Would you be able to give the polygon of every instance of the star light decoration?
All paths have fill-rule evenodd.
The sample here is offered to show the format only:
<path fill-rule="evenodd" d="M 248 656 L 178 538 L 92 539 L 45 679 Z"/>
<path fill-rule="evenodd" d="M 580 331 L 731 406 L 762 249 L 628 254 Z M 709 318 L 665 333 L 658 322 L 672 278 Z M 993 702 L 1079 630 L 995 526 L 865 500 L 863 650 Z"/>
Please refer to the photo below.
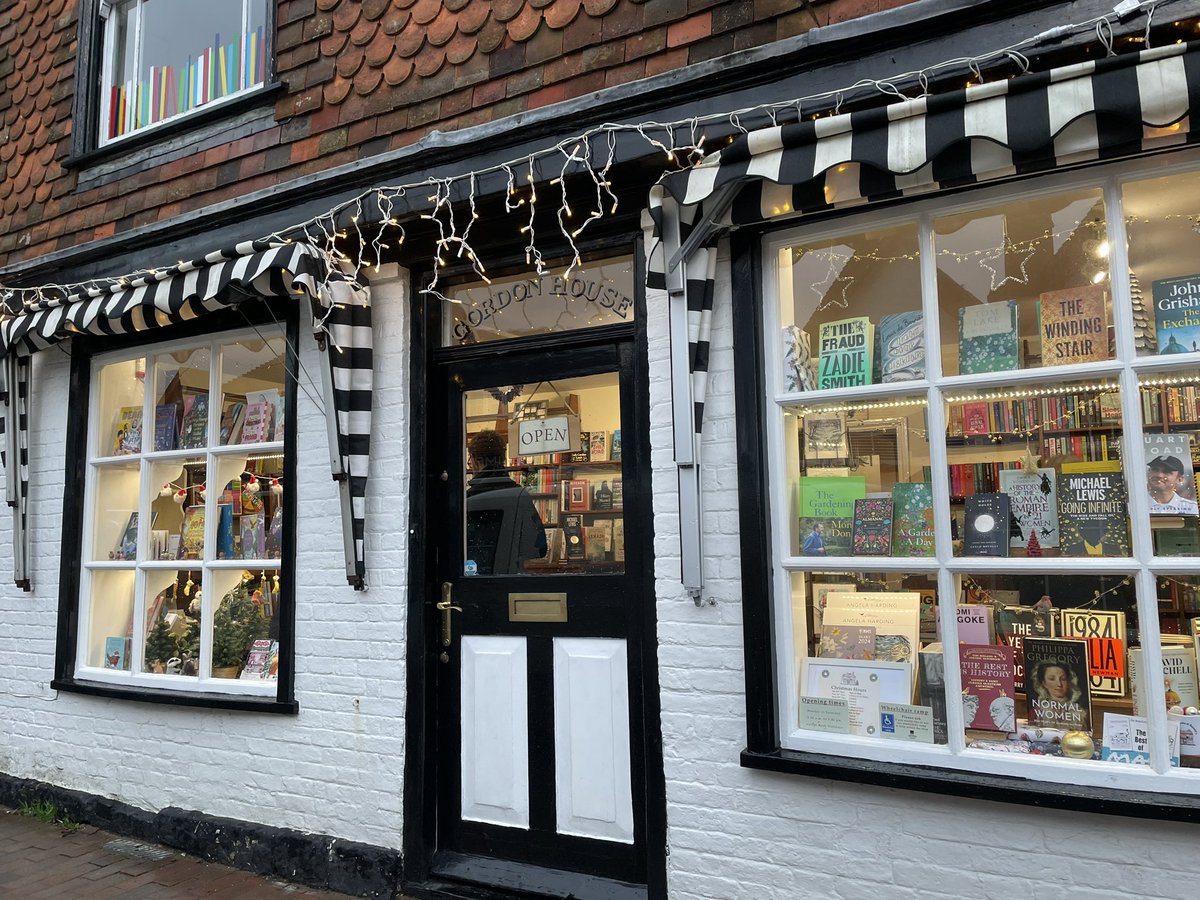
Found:
<path fill-rule="evenodd" d="M 1000 246 L 992 250 L 980 254 L 980 265 L 989 272 L 990 293 L 994 293 L 1009 282 L 1021 285 L 1028 285 L 1029 275 L 1027 267 L 1029 261 L 1037 252 L 1036 245 L 1031 243 L 1021 249 L 1013 245 L 1005 228 Z M 998 269 L 1007 259 L 1010 253 L 1020 257 L 1019 269 L 1020 277 L 1013 275 L 1000 276 Z"/>
<path fill-rule="evenodd" d="M 1023 454 L 1020 459 L 1022 469 L 1027 472 L 1034 472 L 1038 470 L 1040 463 L 1039 457 L 1033 453 L 1032 448 L 1027 444 Z"/>

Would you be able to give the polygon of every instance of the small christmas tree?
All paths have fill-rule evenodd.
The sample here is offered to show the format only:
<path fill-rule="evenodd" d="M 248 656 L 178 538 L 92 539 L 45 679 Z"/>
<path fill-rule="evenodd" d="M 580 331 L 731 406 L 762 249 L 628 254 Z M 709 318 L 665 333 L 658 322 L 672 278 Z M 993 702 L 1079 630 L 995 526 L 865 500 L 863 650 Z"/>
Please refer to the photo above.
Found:
<path fill-rule="evenodd" d="M 1037 535 L 1036 527 L 1031 529 L 1027 545 L 1026 557 L 1040 557 L 1043 555 Z"/>
<path fill-rule="evenodd" d="M 262 615 L 260 609 L 252 601 L 251 580 L 244 581 L 224 596 L 213 617 L 213 650 L 212 665 L 214 669 L 240 668 L 243 664 L 250 646 L 254 640 L 267 637 L 269 625 Z"/>
<path fill-rule="evenodd" d="M 148 635 L 146 641 L 145 649 L 146 667 L 150 668 L 154 662 L 165 664 L 167 660 L 176 655 L 177 651 L 177 645 L 170 632 L 165 615 L 160 615 L 157 622 Z"/>

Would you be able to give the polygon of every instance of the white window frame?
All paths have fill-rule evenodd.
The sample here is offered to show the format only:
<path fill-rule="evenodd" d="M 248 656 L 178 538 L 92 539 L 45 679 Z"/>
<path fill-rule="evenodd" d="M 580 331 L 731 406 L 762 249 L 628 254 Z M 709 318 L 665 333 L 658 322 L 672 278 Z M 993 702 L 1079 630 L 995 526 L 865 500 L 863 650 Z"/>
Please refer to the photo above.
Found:
<path fill-rule="evenodd" d="M 111 87 L 115 36 L 109 26 L 115 7 L 122 5 L 122 0 L 102 0 L 97 17 L 101 36 L 100 80 L 97 87 L 99 115 L 96 126 L 96 147 L 102 147 L 151 132 L 163 126 L 197 114 L 202 111 L 220 107 L 261 88 L 265 82 L 257 81 L 237 91 L 195 107 L 114 137 L 108 137 L 108 125 L 111 109 Z M 134 57 L 134 71 L 139 70 L 142 53 L 141 9 L 149 0 L 132 0 L 134 8 L 131 21 L 135 44 Z M 249 21 L 252 5 L 264 0 L 242 0 L 242 20 L 243 34 Z M 259 49 L 260 54 L 272 43 L 266 30 L 271 24 L 270 12 L 264 2 L 265 29 L 263 42 Z M 239 49 L 240 71 L 244 71 L 246 62 L 244 42 Z"/>
<path fill-rule="evenodd" d="M 1165 708 L 1161 703 L 1146 704 L 1151 727 L 1151 763 L 1145 766 L 995 752 L 966 747 L 961 703 L 952 702 L 961 692 L 957 636 L 955 575 L 994 573 L 1134 576 L 1145 684 L 1161 683 L 1160 631 L 1155 575 L 1200 575 L 1200 558 L 1154 556 L 1145 491 L 1129 490 L 1131 556 L 1127 558 L 978 558 L 954 556 L 951 544 L 945 398 L 968 389 L 1023 386 L 1103 378 L 1120 382 L 1123 436 L 1143 432 L 1138 378 L 1182 370 L 1200 373 L 1200 353 L 1138 357 L 1134 343 L 1126 233 L 1120 190 L 1126 184 L 1169 175 L 1200 173 L 1200 153 L 1189 150 L 1076 172 L 1043 176 L 1020 184 L 973 189 L 966 199 L 936 198 L 768 233 L 762 239 L 765 394 L 765 439 L 769 485 L 789 485 L 783 413 L 835 402 L 922 397 L 926 398 L 935 518 L 935 556 L 928 558 L 876 557 L 815 558 L 790 555 L 791 526 L 785 490 L 768 491 L 775 645 L 776 716 L 782 749 L 881 762 L 928 766 L 1058 784 L 1178 794 L 1200 794 L 1200 770 L 1169 766 Z M 1102 190 L 1110 248 L 1109 275 L 1116 342 L 1114 359 L 1104 362 L 1024 369 L 1010 372 L 945 376 L 942 369 L 936 263 L 932 240 L 934 219 L 1030 198 L 1089 188 Z M 798 672 L 793 661 L 792 574 L 865 572 L 924 574 L 936 577 L 944 648 L 949 744 L 933 745 L 800 730 L 797 725 Z M 927 377 L 919 381 L 797 393 L 782 391 L 783 360 L 779 341 L 768 339 L 782 330 L 776 253 L 784 248 L 903 224 L 919 225 L 920 275 L 925 328 Z M 1145 456 L 1141 440 L 1123 443 L 1123 468 L 1127 485 L 1144 480 Z"/>
<path fill-rule="evenodd" d="M 269 325 L 159 343 L 92 356 L 90 381 L 79 587 L 77 602 L 75 680 L 130 688 L 275 698 L 280 682 L 211 677 L 213 615 L 221 598 L 212 589 L 214 573 L 247 570 L 282 574 L 294 548 L 286 541 L 279 559 L 216 559 L 218 489 L 206 490 L 204 556 L 198 560 L 92 560 L 92 536 L 100 469 L 128 465 L 136 457 L 140 467 L 138 545 L 140 558 L 150 545 L 150 516 L 146 515 L 159 490 L 151 480 L 153 463 L 206 457 L 206 485 L 216 486 L 221 477 L 214 478 L 219 461 L 248 456 L 286 456 L 287 440 L 244 444 L 219 445 L 221 402 L 209 402 L 208 442 L 204 448 L 155 451 L 146 449 L 153 446 L 155 411 L 155 357 L 183 349 L 209 351 L 209 398 L 221 398 L 223 378 L 221 348 L 243 340 L 288 339 L 285 325 Z M 140 671 L 144 660 L 146 598 L 146 573 L 153 571 L 201 570 L 201 650 L 197 676 L 160 674 Z M 114 670 L 86 665 L 92 610 L 92 579 L 97 572 L 134 570 L 134 625 L 129 670 Z M 115 410 L 100 408 L 100 373 L 104 366 L 143 358 L 146 363 L 141 454 L 113 456 L 96 452 L 112 423 L 106 420 Z M 295 502 L 285 495 L 284 502 Z"/>

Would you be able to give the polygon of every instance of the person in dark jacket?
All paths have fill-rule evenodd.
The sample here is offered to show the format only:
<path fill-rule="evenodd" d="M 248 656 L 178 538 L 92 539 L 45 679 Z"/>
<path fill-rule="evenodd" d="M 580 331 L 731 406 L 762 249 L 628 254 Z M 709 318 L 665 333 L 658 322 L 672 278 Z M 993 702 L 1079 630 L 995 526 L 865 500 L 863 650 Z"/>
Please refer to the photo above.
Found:
<path fill-rule="evenodd" d="M 466 488 L 466 560 L 474 563 L 476 575 L 520 574 L 526 560 L 545 557 L 547 546 L 545 529 L 532 498 L 527 490 L 513 480 L 505 466 L 506 442 L 495 430 L 478 431 L 468 439 L 468 464 L 473 474 Z"/>

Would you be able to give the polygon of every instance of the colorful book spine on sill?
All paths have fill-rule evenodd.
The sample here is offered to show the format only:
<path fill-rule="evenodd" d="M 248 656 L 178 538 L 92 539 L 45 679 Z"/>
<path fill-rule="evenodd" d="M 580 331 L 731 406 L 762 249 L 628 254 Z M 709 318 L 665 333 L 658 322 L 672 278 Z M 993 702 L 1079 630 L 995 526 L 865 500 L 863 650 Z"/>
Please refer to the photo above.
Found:
<path fill-rule="evenodd" d="M 1019 345 L 1019 315 L 1016 300 L 981 304 L 959 308 L 959 374 L 971 374 L 1014 370 L 1020 366 Z"/>
<path fill-rule="evenodd" d="M 1019 461 L 992 463 L 974 463 L 952 464 L 948 466 L 948 470 L 951 496 L 964 497 L 977 493 L 990 493 L 1000 490 L 1000 473 L 1007 470 L 1020 468 Z"/>
<path fill-rule="evenodd" d="M 855 317 L 821 324 L 819 333 L 818 388 L 823 390 L 872 384 L 873 365 L 874 326 L 868 317 Z"/>
<path fill-rule="evenodd" d="M 893 517 L 893 502 L 890 498 L 863 498 L 855 501 L 852 531 L 852 555 L 861 556 L 889 556 L 891 552 L 891 544 Z"/>
<path fill-rule="evenodd" d="M 1039 295 L 1039 315 L 1042 361 L 1043 365 L 1061 365 L 1108 360 L 1109 356 L 1109 334 L 1106 306 L 1106 293 L 1103 284 L 1089 284 L 1084 286 L 1043 293 Z"/>
<path fill-rule="evenodd" d="M 1200 273 L 1185 276 L 1154 281 L 1152 285 L 1152 294 L 1155 311 L 1156 331 L 1159 354 L 1176 354 L 1200 351 Z"/>
<path fill-rule="evenodd" d="M 1056 487 L 1061 553 L 1065 556 L 1128 556 L 1130 552 L 1127 512 L 1127 493 L 1121 471 L 1065 471 L 1058 475 Z"/>
<path fill-rule="evenodd" d="M 1010 537 L 1010 547 L 1023 548 L 1028 547 L 1031 533 L 1037 532 L 1037 545 L 1043 548 L 1059 546 L 1059 536 L 1056 489 L 1056 471 L 1052 468 L 1040 468 L 1033 471 L 1021 469 L 1006 469 L 999 472 L 999 490 L 1009 497 L 1012 517 L 1015 524 L 1020 530 L 1019 537 L 1015 530 Z"/>
<path fill-rule="evenodd" d="M 1008 496 L 1002 493 L 976 493 L 965 498 L 965 529 L 963 551 L 964 556 L 984 556 L 1001 557 L 1008 556 L 1010 527 L 1010 504 Z"/>
<path fill-rule="evenodd" d="M 891 555 L 898 557 L 933 557 L 934 551 L 933 511 L 931 486 L 928 482 L 894 483 L 892 492 L 893 520 Z"/>
<path fill-rule="evenodd" d="M 877 345 L 877 369 L 876 380 L 881 383 L 893 383 L 919 380 L 925 378 L 926 370 L 924 321 L 920 310 L 882 316 L 876 329 Z"/>

